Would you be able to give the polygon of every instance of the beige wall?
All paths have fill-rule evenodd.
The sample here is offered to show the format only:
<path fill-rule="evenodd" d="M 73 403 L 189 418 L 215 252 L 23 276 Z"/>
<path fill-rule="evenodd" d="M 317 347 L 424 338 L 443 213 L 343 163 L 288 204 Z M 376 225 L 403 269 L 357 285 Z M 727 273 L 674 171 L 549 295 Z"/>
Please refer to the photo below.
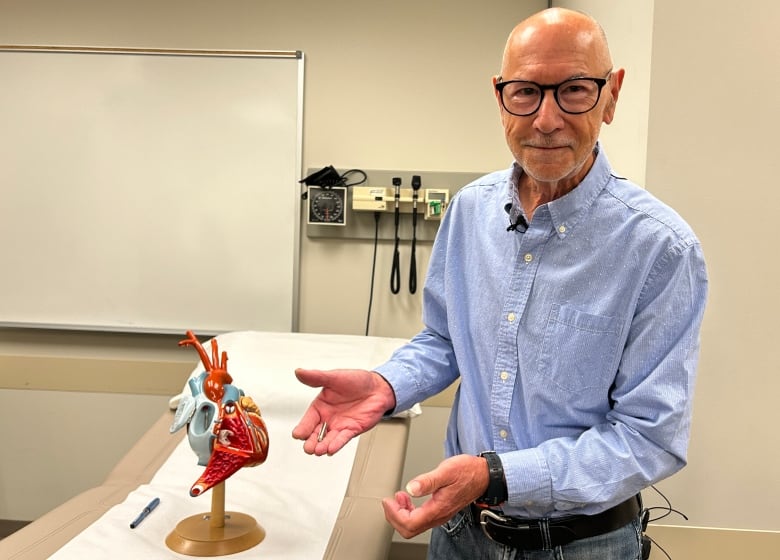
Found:
<path fill-rule="evenodd" d="M 713 8 L 710 2 L 587 0 L 554 3 L 586 10 L 600 18 L 609 34 L 616 65 L 628 69 L 615 123 L 603 135 L 612 165 L 679 209 L 701 236 L 712 276 L 712 294 L 703 332 L 703 351 L 689 468 L 660 486 L 690 518 L 690 525 L 772 531 L 780 529 L 779 447 L 773 417 L 779 357 L 770 337 L 779 299 L 774 295 L 775 251 L 769 245 L 779 195 L 771 182 L 778 172 L 776 158 L 778 43 L 771 26 L 780 20 L 780 7 L 771 0 Z M 253 1 L 170 0 L 117 3 L 71 0 L 66 11 L 57 0 L 0 1 L 0 43 L 68 44 L 243 49 L 298 49 L 307 53 L 303 168 L 325 166 L 409 170 L 480 171 L 503 167 L 509 163 L 489 85 L 507 34 L 515 22 L 548 2 L 489 2 L 451 1 L 376 3 L 351 1 L 276 3 Z M 64 358 L 59 377 L 51 377 L 51 361 L 41 366 L 40 357 L 140 361 L 139 387 L 121 388 L 134 394 L 162 394 L 181 383 L 178 373 L 166 373 L 166 382 L 159 383 L 155 362 L 186 368 L 193 361 L 177 352 L 174 338 L 127 335 L 95 335 L 0 331 L 0 387 L 36 387 L 44 377 L 49 389 L 72 388 L 81 371 Z M 363 334 L 372 248 L 370 242 L 310 240 L 303 235 L 301 253 L 301 331 Z M 35 507 L 22 510 L 18 500 L 7 500 L 23 478 L 20 469 L 49 476 L 54 450 L 29 443 L 38 435 L 13 430 L 0 460 L 0 518 L 24 518 L 47 507 L 47 497 L 27 492 Z M 390 246 L 380 246 L 372 335 L 409 337 L 419 328 L 420 296 L 389 295 Z M 438 462 L 446 409 L 431 409 L 414 424 L 406 471 L 409 476 Z M 18 420 L 16 403 L 35 404 L 15 390 L 0 390 L 0 421 L 7 426 Z M 91 397 L 77 386 L 77 392 L 61 393 L 56 409 L 84 415 Z M 151 397 L 135 397 L 145 404 L 136 422 L 150 424 L 160 403 Z M 75 491 L 99 475 L 74 472 L 62 478 Z M 107 444 L 116 447 L 104 456 L 106 472 L 117 452 L 135 437 L 128 433 Z M 111 390 L 112 372 L 109 368 L 98 382 L 100 390 Z M 116 401 L 117 422 L 123 422 L 130 405 Z M 46 441 L 59 454 L 68 441 Z M 417 250 L 424 270 L 430 248 Z M 736 240 L 739 225 L 751 238 Z M 695 558 L 695 554 L 677 550 L 678 558 Z M 324 287 L 333 287 L 327 300 L 320 295 Z M 760 542 L 777 543 L 776 532 Z M 736 79 L 724 87 L 721 75 Z M 737 192 L 728 205 L 726 195 Z"/>
<path fill-rule="evenodd" d="M 774 225 L 780 201 L 777 135 L 780 113 L 776 92 L 780 82 L 780 40 L 775 28 L 780 20 L 780 4 L 772 0 L 759 0 L 748 5 L 732 2 L 683 2 L 655 0 L 647 171 L 647 186 L 678 209 L 691 222 L 702 240 L 711 280 L 711 292 L 702 335 L 702 355 L 696 397 L 689 467 L 663 485 L 678 506 L 686 512 L 695 525 L 780 531 L 780 440 L 777 429 L 777 397 L 780 392 L 780 347 L 775 340 L 775 319 L 780 311 L 776 277 L 778 272 Z"/>

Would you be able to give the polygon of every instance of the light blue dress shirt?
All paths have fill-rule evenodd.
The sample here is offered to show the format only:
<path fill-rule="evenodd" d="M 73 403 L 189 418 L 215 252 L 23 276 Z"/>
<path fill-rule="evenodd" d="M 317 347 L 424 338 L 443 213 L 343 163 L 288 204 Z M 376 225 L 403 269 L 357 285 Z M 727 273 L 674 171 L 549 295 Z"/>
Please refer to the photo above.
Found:
<path fill-rule="evenodd" d="M 505 514 L 536 518 L 600 512 L 679 470 L 686 464 L 700 328 L 707 291 L 706 271 L 699 240 L 679 215 L 643 189 L 615 175 L 598 145 L 596 161 L 582 183 L 565 196 L 538 207 L 527 230 L 506 231 L 521 211 L 514 185 L 522 171 L 517 167 L 487 175 L 460 190 L 450 203 L 433 247 L 424 291 L 423 330 L 376 370 L 388 380 L 395 392 L 399 412 L 461 380 L 446 433 L 446 456 L 496 450 L 504 465 L 509 498 L 502 508 Z"/>

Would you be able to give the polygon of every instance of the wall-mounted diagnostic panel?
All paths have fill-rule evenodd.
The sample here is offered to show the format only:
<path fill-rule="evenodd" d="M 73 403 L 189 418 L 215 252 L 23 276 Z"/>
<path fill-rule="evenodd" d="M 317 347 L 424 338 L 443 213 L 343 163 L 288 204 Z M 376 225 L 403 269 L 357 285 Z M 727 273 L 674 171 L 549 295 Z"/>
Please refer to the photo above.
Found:
<path fill-rule="evenodd" d="M 379 239 L 391 240 L 399 236 L 403 239 L 415 238 L 421 241 L 432 241 L 435 237 L 439 222 L 445 214 L 451 199 L 458 190 L 484 174 L 480 172 L 428 172 L 381 170 L 363 170 L 367 178 L 360 184 L 347 187 L 308 187 L 307 208 L 308 215 L 306 233 L 310 237 L 372 239 L 377 235 Z M 397 229 L 395 223 L 396 214 L 399 222 Z M 330 227 L 336 225 L 344 227 Z"/>

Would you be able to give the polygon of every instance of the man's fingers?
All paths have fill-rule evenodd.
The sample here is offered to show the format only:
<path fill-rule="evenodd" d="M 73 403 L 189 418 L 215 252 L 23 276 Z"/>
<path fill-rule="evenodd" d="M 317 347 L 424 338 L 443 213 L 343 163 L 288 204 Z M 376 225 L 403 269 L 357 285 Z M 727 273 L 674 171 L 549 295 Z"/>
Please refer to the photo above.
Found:
<path fill-rule="evenodd" d="M 346 430 L 335 430 L 325 437 L 322 443 L 326 445 L 326 453 L 329 455 L 333 455 L 344 447 L 352 438 L 354 434 Z"/>
<path fill-rule="evenodd" d="M 387 521 L 391 524 L 397 532 L 407 539 L 422 533 L 425 529 L 423 525 L 425 520 L 420 515 L 420 510 L 415 508 L 409 495 L 404 492 L 397 492 L 393 498 L 386 498 L 382 500 L 382 504 Z"/>
<path fill-rule="evenodd" d="M 417 476 L 407 483 L 406 489 L 409 494 L 414 497 L 420 497 L 431 494 L 437 489 L 437 483 L 434 474 L 436 470 L 426 473 Z"/>
<path fill-rule="evenodd" d="M 386 516 L 389 521 L 397 523 L 402 519 L 408 519 L 410 512 L 415 508 L 409 496 L 404 492 L 399 491 L 391 498 L 384 498 L 382 501 L 383 508 Z"/>
<path fill-rule="evenodd" d="M 333 430 L 328 426 L 321 441 L 319 435 L 321 430 L 322 424 L 317 424 L 314 429 L 306 430 L 299 425 L 293 432 L 293 436 L 297 439 L 304 440 L 303 448 L 306 453 L 319 456 L 326 455 L 333 455 L 339 451 L 354 437 L 354 433 L 349 430 Z"/>
<path fill-rule="evenodd" d="M 314 432 L 315 440 L 318 433 L 314 431 L 316 430 L 321 421 L 321 417 L 318 411 L 312 407 L 309 407 L 304 414 L 299 422 L 294 428 L 292 434 L 293 438 L 301 440 L 308 440 Z"/>
<path fill-rule="evenodd" d="M 353 435 L 349 430 L 331 430 L 329 428 L 321 442 L 316 433 L 313 441 L 313 454 L 320 456 L 323 455 L 333 455 L 339 451 L 352 439 Z M 311 438 L 307 443 L 312 442 Z"/>
<path fill-rule="evenodd" d="M 413 503 L 410 497 L 406 492 L 399 491 L 395 493 L 395 500 L 398 506 L 403 509 L 410 510 L 414 509 Z"/>
<path fill-rule="evenodd" d="M 295 371 L 296 378 L 302 383 L 311 387 L 322 387 L 324 384 L 327 376 L 322 370 L 313 370 L 301 368 L 297 368 Z"/>

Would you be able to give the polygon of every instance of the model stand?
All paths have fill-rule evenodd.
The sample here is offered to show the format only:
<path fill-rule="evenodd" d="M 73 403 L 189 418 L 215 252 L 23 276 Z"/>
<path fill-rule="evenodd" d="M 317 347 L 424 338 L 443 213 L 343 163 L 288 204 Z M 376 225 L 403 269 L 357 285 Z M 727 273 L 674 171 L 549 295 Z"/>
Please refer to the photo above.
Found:
<path fill-rule="evenodd" d="M 251 515 L 235 512 L 225 512 L 225 481 L 212 488 L 211 512 L 188 517 L 179 522 L 176 527 L 166 538 L 166 544 L 171 550 L 185 555 L 205 557 L 228 555 L 246 550 L 259 544 L 265 537 L 265 531 Z"/>

